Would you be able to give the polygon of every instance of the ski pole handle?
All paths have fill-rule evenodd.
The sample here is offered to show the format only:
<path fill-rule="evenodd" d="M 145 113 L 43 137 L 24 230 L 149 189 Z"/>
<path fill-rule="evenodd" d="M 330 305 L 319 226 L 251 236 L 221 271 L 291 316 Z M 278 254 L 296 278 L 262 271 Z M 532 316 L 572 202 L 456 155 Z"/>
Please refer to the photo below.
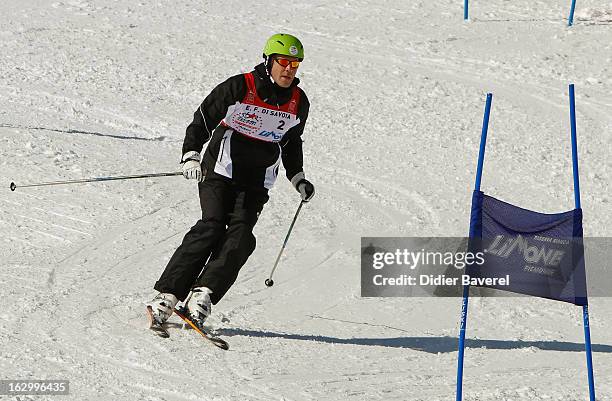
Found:
<path fill-rule="evenodd" d="M 137 175 L 121 176 L 117 176 L 99 177 L 86 179 L 72 180 L 50 182 L 20 185 L 19 186 L 12 182 L 11 181 L 10 187 L 11 191 L 15 191 L 16 188 L 22 188 L 33 187 L 46 186 L 61 185 L 81 183 L 97 182 L 119 180 L 146 178 L 158 177 L 173 176 L 183 175 L 183 172 L 170 172 L 168 173 L 158 173 Z"/>

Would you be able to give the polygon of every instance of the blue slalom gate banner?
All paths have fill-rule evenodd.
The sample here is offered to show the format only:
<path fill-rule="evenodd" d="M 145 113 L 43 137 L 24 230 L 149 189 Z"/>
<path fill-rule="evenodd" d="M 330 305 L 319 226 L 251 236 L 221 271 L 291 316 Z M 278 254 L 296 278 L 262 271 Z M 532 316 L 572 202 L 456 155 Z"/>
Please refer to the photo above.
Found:
<path fill-rule="evenodd" d="M 471 252 L 484 252 L 484 262 L 480 264 L 471 263 L 465 271 L 473 278 L 489 279 L 493 284 L 483 284 L 482 286 L 567 302 L 582 306 L 587 304 L 587 293 L 584 260 L 582 217 L 581 209 L 555 214 L 544 214 L 517 207 L 487 195 L 480 191 L 474 191 L 472 201 L 470 247 Z M 501 286 L 495 284 L 499 278 L 507 278 L 507 284 Z"/>
<path fill-rule="evenodd" d="M 579 184 L 574 84 L 569 87 L 571 137 L 575 203 L 575 209 L 566 212 L 553 214 L 540 213 L 515 206 L 485 194 L 480 190 L 492 98 L 492 93 L 487 95 L 480 145 L 470 221 L 469 246 L 471 251 L 484 253 L 484 262 L 479 264 L 473 263 L 466 267 L 467 274 L 482 286 L 566 302 L 582 306 L 589 391 L 589 401 L 595 401 L 595 394 L 584 254 L 582 217 Z M 458 355 L 456 401 L 462 401 L 464 356 L 470 286 L 463 286 L 463 298 L 460 325 Z M 505 278 L 503 287 L 494 283 L 499 283 Z"/>

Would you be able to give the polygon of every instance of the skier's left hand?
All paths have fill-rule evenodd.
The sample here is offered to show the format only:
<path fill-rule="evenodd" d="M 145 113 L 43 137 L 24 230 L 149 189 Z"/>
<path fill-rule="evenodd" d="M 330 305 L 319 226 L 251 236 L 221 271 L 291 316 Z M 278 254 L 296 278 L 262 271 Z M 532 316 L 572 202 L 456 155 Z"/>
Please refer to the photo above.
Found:
<path fill-rule="evenodd" d="M 314 185 L 309 181 L 305 179 L 300 180 L 297 185 L 297 190 L 299 191 L 303 201 L 307 202 L 311 200 L 315 193 Z"/>
<path fill-rule="evenodd" d="M 295 188 L 300 194 L 303 202 L 307 202 L 311 200 L 315 193 L 314 185 L 309 181 L 305 177 L 304 173 L 300 172 L 291 178 L 291 182 Z"/>

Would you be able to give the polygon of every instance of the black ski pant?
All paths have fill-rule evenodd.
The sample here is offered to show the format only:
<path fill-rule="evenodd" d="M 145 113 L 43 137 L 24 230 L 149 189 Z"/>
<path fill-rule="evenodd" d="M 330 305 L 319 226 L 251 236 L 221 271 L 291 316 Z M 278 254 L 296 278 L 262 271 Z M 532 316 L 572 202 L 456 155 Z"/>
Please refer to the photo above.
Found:
<path fill-rule="evenodd" d="M 199 194 L 202 211 L 202 219 L 197 222 L 185 236 L 181 244 L 176 250 L 164 271 L 154 287 L 157 291 L 174 294 L 179 300 L 184 300 L 193 287 L 205 286 L 212 290 L 211 300 L 214 305 L 223 297 L 235 281 L 241 268 L 255 249 L 256 240 L 252 232 L 261 211 L 268 198 L 267 189 L 250 189 L 225 179 L 207 177 L 205 181 L 199 184 Z M 199 276 L 204 267 L 204 272 Z"/>

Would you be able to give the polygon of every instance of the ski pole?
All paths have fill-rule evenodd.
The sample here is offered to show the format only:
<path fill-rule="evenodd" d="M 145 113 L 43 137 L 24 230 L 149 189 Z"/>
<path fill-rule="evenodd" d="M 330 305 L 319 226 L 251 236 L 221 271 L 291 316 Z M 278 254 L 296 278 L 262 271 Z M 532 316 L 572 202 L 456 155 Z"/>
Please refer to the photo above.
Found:
<path fill-rule="evenodd" d="M 16 188 L 36 187 L 45 186 L 71 184 L 81 183 L 96 182 L 118 180 L 122 180 L 144 178 L 158 177 L 171 176 L 175 176 L 182 175 L 182 172 L 171 172 L 169 173 L 163 173 L 145 174 L 139 175 L 121 176 L 117 176 L 99 177 L 86 179 L 74 180 L 58 181 L 52 182 L 40 183 L 21 185 L 17 185 L 13 182 L 11 182 L 10 187 L 11 191 L 15 191 Z"/>
<path fill-rule="evenodd" d="M 272 279 L 272 277 L 280 259 L 283 252 L 287 243 L 292 230 L 295 223 L 302 207 L 306 201 L 301 201 L 290 226 L 280 251 L 277 257 L 271 272 L 269 278 L 265 280 L 265 286 L 269 287 L 273 286 L 274 282 Z"/>

